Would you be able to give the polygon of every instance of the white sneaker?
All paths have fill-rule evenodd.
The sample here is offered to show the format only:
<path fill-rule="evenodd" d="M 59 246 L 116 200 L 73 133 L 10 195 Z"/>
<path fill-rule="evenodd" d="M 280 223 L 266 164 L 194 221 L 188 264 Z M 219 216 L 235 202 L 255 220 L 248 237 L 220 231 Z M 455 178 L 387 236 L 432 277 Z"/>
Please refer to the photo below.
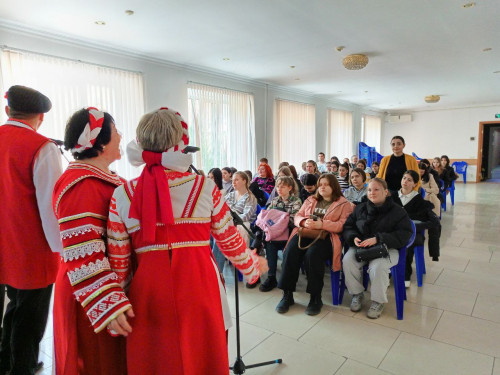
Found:
<path fill-rule="evenodd" d="M 405 288 L 410 288 L 411 281 L 407 280 L 409 281 L 405 281 Z"/>
<path fill-rule="evenodd" d="M 384 308 L 384 304 L 373 301 L 372 302 L 370 308 L 367 313 L 367 317 L 371 319 L 378 319 L 380 316 Z"/>

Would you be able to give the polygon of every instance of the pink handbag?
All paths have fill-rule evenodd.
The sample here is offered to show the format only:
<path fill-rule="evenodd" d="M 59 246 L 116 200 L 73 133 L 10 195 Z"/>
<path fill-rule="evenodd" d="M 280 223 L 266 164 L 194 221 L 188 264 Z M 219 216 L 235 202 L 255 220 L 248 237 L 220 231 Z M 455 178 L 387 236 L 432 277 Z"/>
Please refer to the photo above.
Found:
<path fill-rule="evenodd" d="M 288 226 L 289 220 L 289 214 L 290 213 L 275 209 L 270 209 L 268 210 L 262 209 L 257 218 L 256 225 L 263 229 L 265 236 L 265 241 L 284 241 L 288 240 L 289 234 Z"/>

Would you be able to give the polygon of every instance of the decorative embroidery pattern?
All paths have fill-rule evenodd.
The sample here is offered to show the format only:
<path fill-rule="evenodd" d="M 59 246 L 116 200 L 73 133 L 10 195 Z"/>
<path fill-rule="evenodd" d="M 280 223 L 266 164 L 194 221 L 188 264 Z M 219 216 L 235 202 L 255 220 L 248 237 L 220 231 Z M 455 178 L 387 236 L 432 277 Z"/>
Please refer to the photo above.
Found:
<path fill-rule="evenodd" d="M 106 248 L 104 242 L 101 240 L 96 240 L 92 242 L 83 243 L 71 248 L 65 248 L 63 251 L 63 258 L 65 262 L 72 261 L 76 259 L 86 257 L 84 256 L 91 255 L 97 252 L 105 252 Z"/>
<path fill-rule="evenodd" d="M 84 265 L 80 268 L 76 268 L 75 270 L 68 272 L 68 276 L 70 280 L 71 285 L 73 286 L 97 273 L 101 272 L 105 270 L 110 270 L 110 265 L 108 260 L 109 259 L 105 258 L 101 260 L 98 260 L 94 263 L 90 262 L 88 265 Z"/>
<path fill-rule="evenodd" d="M 207 246 L 210 244 L 208 240 L 206 241 L 195 241 L 175 242 L 170 244 L 171 248 L 173 249 L 177 248 L 190 247 Z M 166 244 L 155 244 L 153 245 L 147 246 L 135 249 L 135 252 L 139 254 L 151 251 L 164 250 L 168 250 L 170 245 Z"/>
<path fill-rule="evenodd" d="M 87 315 L 90 319 L 93 325 L 95 325 L 97 321 L 103 317 L 111 310 L 117 305 L 123 302 L 128 300 L 124 292 L 114 292 L 103 297 L 100 301 L 96 303 L 88 310 Z"/>
<path fill-rule="evenodd" d="M 75 237 L 92 231 L 92 230 L 99 234 L 99 235 L 103 235 L 105 232 L 105 228 L 101 227 L 92 224 L 89 224 L 78 227 L 72 228 L 62 231 L 61 232 L 61 239 L 65 239 Z"/>
<path fill-rule="evenodd" d="M 77 301 L 80 301 L 80 298 L 85 295 L 93 291 L 98 289 L 108 281 L 111 280 L 118 280 L 118 276 L 114 273 L 110 273 L 105 276 L 99 279 L 93 283 L 85 287 L 74 292 Z"/>

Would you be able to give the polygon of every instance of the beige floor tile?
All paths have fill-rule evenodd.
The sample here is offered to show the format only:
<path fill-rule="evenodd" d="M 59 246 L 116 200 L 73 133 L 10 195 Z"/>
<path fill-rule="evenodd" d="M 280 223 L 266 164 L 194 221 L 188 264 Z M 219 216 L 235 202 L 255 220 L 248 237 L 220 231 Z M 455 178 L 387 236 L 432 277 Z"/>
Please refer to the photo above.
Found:
<path fill-rule="evenodd" d="M 500 324 L 472 317 L 450 312 L 444 312 L 432 336 L 433 340 L 439 341 L 488 355 L 500 357 Z"/>
<path fill-rule="evenodd" d="M 349 358 L 335 374 L 336 375 L 385 375 L 390 373 L 380 370 L 376 368 L 366 365 L 350 359 Z"/>
<path fill-rule="evenodd" d="M 51 357 L 53 356 L 53 347 L 54 349 L 53 337 L 49 337 L 42 339 L 42 340 L 40 344 L 40 351 L 47 355 Z"/>
<path fill-rule="evenodd" d="M 243 358 L 245 365 L 273 360 L 281 358 L 283 363 L 269 365 L 248 370 L 249 374 L 261 375 L 270 374 L 276 375 L 280 374 L 287 375 L 302 375 L 306 374 L 323 375 L 332 374 L 345 362 L 345 358 L 323 349 L 304 344 L 300 342 L 285 336 L 277 334 L 273 334 L 260 345 L 249 353 Z"/>
<path fill-rule="evenodd" d="M 385 358 L 379 368 L 396 374 L 414 375 L 431 374 L 448 375 L 490 375 L 493 367 L 493 358 L 489 356 L 431 340 L 421 337 L 405 333 L 402 333 Z"/>
<path fill-rule="evenodd" d="M 464 241 L 464 237 L 462 237 L 458 235 L 451 235 L 447 233 L 442 233 L 441 236 L 441 246 L 460 246 L 460 244 Z"/>
<path fill-rule="evenodd" d="M 492 251 L 490 250 L 500 251 L 500 247 L 498 246 L 498 242 L 493 241 L 488 241 L 485 239 L 485 235 L 483 234 L 484 235 L 479 235 L 477 236 L 477 240 L 475 239 L 470 239 L 466 238 L 460 246 L 461 247 L 479 250 L 481 250 Z M 497 230 L 498 232 L 498 227 Z"/>
<path fill-rule="evenodd" d="M 472 273 L 484 275 L 488 274 L 494 277 L 500 277 L 500 264 L 496 263 L 476 261 L 477 260 L 471 260 L 467 266 L 465 270 L 466 273 Z"/>
<path fill-rule="evenodd" d="M 273 333 L 262 328 L 240 321 L 240 350 L 241 355 L 245 354 L 256 346 L 258 345 Z M 231 365 L 234 361 L 237 353 L 236 344 L 236 324 L 233 318 L 233 325 L 229 331 L 228 349 L 229 361 Z"/>
<path fill-rule="evenodd" d="M 239 303 L 240 315 L 241 315 L 251 310 L 257 306 L 263 303 L 274 296 L 277 296 L 281 294 L 281 291 L 277 290 L 272 291 L 267 293 L 259 292 L 258 287 L 254 289 L 250 289 L 246 288 L 244 282 L 239 282 L 238 286 L 239 298 Z M 234 281 L 232 280 L 226 282 L 226 292 L 232 316 L 235 317 L 235 300 Z"/>
<path fill-rule="evenodd" d="M 46 374 L 51 374 L 52 372 L 52 367 L 53 365 L 51 356 L 48 355 L 43 352 L 41 352 L 40 351 L 38 360 L 43 362 L 43 367 L 41 371 L 37 373 L 37 375 Z"/>
<path fill-rule="evenodd" d="M 491 252 L 487 249 L 481 247 L 475 248 L 469 248 L 453 246 L 445 246 L 441 248 L 441 253 L 446 256 L 470 260 L 475 260 L 488 262 L 491 257 Z"/>
<path fill-rule="evenodd" d="M 443 271 L 435 283 L 435 285 L 439 285 L 457 289 L 494 295 L 496 296 L 500 296 L 500 277 L 495 278 L 490 275 L 480 275 L 476 274 L 452 271 L 453 270 L 443 270 Z"/>
<path fill-rule="evenodd" d="M 241 316 L 241 320 L 247 323 L 259 326 L 270 331 L 279 333 L 292 338 L 297 339 L 309 330 L 330 311 L 325 306 L 319 315 L 315 316 L 309 316 L 304 313 L 307 303 L 296 293 L 295 303 L 286 314 L 280 314 L 275 311 L 276 305 L 280 302 L 281 295 L 273 297 Z"/>
<path fill-rule="evenodd" d="M 387 303 L 382 314 L 379 319 L 373 320 L 369 319 L 366 315 L 367 309 L 363 309 L 361 312 L 357 313 L 354 317 L 371 323 L 378 324 L 401 331 L 429 338 L 432 334 L 440 318 L 443 311 L 441 310 L 413 303 L 408 303 L 404 302 L 404 309 L 403 320 L 397 320 L 396 307 L 395 303 Z"/>
<path fill-rule="evenodd" d="M 494 370 L 492 374 L 493 375 L 500 375 L 500 358 L 495 358 L 495 361 Z"/>
<path fill-rule="evenodd" d="M 399 331 L 379 325 L 331 312 L 316 325 L 301 337 L 299 341 L 317 346 L 374 367 L 378 366 L 400 333 Z"/>
<path fill-rule="evenodd" d="M 472 292 L 436 285 L 428 284 L 424 284 L 423 287 L 417 287 L 416 283 L 412 283 L 411 287 L 407 291 L 407 300 L 410 302 L 442 310 L 450 311 L 462 314 L 470 315 L 474 307 L 477 296 L 477 292 Z"/>
<path fill-rule="evenodd" d="M 434 267 L 442 269 L 444 268 L 452 270 L 459 271 L 463 272 L 468 264 L 469 260 L 468 258 L 458 257 L 454 255 L 452 251 L 446 250 L 449 248 L 443 248 L 441 251 L 441 255 L 438 262 L 433 262 L 428 258 L 425 259 L 426 269 L 429 268 L 431 271 Z"/>
<path fill-rule="evenodd" d="M 490 260 L 490 262 L 495 263 L 500 263 L 500 251 L 496 251 L 495 253 L 494 251 Z"/>
<path fill-rule="evenodd" d="M 479 294 L 473 311 L 472 316 L 483 319 L 492 321 L 500 324 L 500 297 L 496 296 L 489 295 L 483 294 Z"/>

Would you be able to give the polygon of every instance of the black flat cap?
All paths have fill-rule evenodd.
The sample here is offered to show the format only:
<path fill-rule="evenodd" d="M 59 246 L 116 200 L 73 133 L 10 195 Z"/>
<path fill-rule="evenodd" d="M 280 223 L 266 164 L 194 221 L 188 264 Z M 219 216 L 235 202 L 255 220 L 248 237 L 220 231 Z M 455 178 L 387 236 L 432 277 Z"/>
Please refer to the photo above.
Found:
<path fill-rule="evenodd" d="M 50 99 L 41 93 L 29 87 L 18 85 L 10 87 L 6 94 L 6 97 L 8 101 L 8 106 L 16 111 L 24 113 L 46 113 L 51 109 L 52 105 Z"/>

